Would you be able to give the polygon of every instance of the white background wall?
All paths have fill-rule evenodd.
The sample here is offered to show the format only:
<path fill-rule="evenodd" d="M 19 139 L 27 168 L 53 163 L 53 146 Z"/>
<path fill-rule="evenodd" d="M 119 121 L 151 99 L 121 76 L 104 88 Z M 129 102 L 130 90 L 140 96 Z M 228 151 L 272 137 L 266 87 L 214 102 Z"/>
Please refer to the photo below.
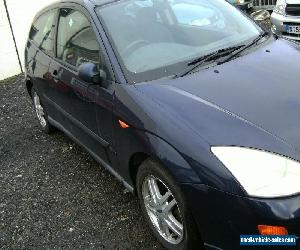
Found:
<path fill-rule="evenodd" d="M 22 65 L 24 58 L 24 50 L 27 38 L 32 21 L 36 13 L 45 6 L 56 1 L 54 0 L 7 0 L 7 5 L 19 52 Z M 9 25 L 6 14 L 3 0 L 1 0 L 0 3 L 0 80 L 12 76 L 21 72 L 18 61 Z"/>

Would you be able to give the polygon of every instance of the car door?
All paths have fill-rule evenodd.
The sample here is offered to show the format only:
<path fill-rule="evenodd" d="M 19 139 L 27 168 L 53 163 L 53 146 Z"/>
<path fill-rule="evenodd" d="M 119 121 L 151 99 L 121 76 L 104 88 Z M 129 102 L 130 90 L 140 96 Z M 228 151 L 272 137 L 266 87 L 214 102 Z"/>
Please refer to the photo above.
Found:
<path fill-rule="evenodd" d="M 111 80 L 111 75 L 106 64 L 95 32 L 91 24 L 88 14 L 78 7 L 72 6 L 60 9 L 58 22 L 58 26 L 56 40 L 56 57 L 51 63 L 50 67 L 51 79 L 49 83 L 48 96 L 54 107 L 58 112 L 55 118 L 64 128 L 70 134 L 100 160 L 112 166 L 112 151 L 110 146 L 112 143 L 111 124 L 112 120 L 113 98 L 113 92 L 109 88 Z M 106 73 L 106 79 L 101 85 L 97 84 L 92 84 L 85 82 L 78 77 L 78 70 L 81 64 L 86 62 L 91 62 L 95 64 Z"/>
<path fill-rule="evenodd" d="M 42 97 L 43 97 L 47 83 L 48 72 L 51 59 L 53 55 L 54 41 L 56 27 L 56 23 L 55 21 L 57 17 L 58 9 L 52 9 L 43 13 L 35 19 L 31 27 L 28 40 L 26 45 L 25 54 L 25 63 L 26 71 L 28 75 L 32 80 L 36 89 L 37 89 Z"/>

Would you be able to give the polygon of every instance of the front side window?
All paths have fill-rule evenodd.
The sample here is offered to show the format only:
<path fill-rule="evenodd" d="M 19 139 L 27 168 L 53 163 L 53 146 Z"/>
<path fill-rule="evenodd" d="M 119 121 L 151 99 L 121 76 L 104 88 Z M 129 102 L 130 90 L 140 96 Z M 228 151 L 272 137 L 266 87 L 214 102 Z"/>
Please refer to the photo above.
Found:
<path fill-rule="evenodd" d="M 244 44 L 260 34 L 261 29 L 243 14 L 224 0 L 121 0 L 97 8 L 96 11 L 108 34 L 115 51 L 119 58 L 127 78 L 131 82 L 136 82 L 147 81 L 175 74 L 182 71 L 183 67 L 190 61 L 201 56 L 206 55 L 215 51 L 237 45 Z"/>
<path fill-rule="evenodd" d="M 77 68 L 82 64 L 86 62 L 92 62 L 99 65 L 99 45 L 95 34 L 92 28 L 88 19 L 83 14 L 78 11 L 70 9 L 60 9 L 60 15 L 58 28 L 57 41 L 57 57 L 65 62 L 74 66 Z"/>
<path fill-rule="evenodd" d="M 29 38 L 41 49 L 47 52 L 51 52 L 53 49 L 54 42 L 55 26 L 55 19 L 57 11 L 58 10 L 52 10 L 43 14 L 39 17 L 37 19 L 33 24 L 31 28 Z"/>

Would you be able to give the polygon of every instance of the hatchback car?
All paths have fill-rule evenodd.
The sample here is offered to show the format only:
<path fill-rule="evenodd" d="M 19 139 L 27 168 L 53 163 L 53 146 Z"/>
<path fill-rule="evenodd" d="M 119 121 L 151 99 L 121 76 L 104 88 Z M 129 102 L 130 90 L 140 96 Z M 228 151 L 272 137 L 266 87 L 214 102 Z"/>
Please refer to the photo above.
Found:
<path fill-rule="evenodd" d="M 278 0 L 271 17 L 272 25 L 273 23 L 272 30 L 273 32 L 278 35 L 291 39 L 300 41 L 300 0 Z"/>
<path fill-rule="evenodd" d="M 300 47 L 292 42 L 274 37 L 266 32 L 236 8 L 222 0 L 83 0 L 73 0 L 53 4 L 37 14 L 30 32 L 25 52 L 26 80 L 27 89 L 33 100 L 35 111 L 41 127 L 47 134 L 58 128 L 88 151 L 101 165 L 105 167 L 131 191 L 137 193 L 143 213 L 151 229 L 163 246 L 170 249 L 240 249 L 240 234 L 288 234 L 300 236 L 300 90 L 299 79 Z"/>

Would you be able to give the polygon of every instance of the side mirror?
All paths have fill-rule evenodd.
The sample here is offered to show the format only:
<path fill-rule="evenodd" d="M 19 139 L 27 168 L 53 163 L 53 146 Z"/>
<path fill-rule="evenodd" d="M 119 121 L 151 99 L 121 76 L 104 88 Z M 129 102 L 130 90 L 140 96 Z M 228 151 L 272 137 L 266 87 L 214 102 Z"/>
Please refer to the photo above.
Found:
<path fill-rule="evenodd" d="M 103 80 L 107 79 L 106 78 L 106 74 L 102 69 L 98 70 L 98 68 L 96 64 L 88 62 L 87 62 L 80 65 L 78 73 L 78 77 L 82 80 L 88 83 L 101 84 Z"/>

